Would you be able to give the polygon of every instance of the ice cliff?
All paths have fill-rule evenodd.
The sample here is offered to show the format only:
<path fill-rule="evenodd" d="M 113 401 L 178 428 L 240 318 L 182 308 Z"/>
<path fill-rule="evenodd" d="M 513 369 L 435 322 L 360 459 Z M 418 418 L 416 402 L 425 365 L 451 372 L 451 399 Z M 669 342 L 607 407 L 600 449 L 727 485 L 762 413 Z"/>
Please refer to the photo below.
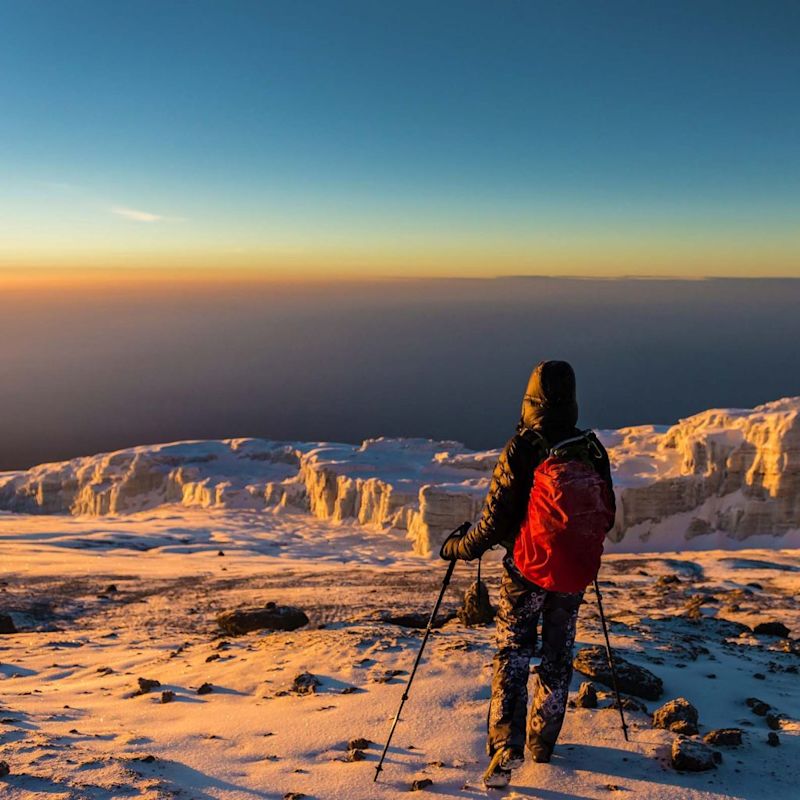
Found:
<path fill-rule="evenodd" d="M 406 530 L 418 553 L 435 550 L 444 533 L 478 514 L 498 451 L 472 452 L 457 442 L 380 438 L 360 444 L 277 442 L 254 439 L 183 442 L 134 448 L 52 464 L 44 464 L 25 471 L 0 473 L 0 510 L 21 513 L 68 513 L 76 515 L 126 514 L 172 503 L 205 508 L 233 508 L 264 511 L 299 510 L 332 520 L 354 520 L 371 529 L 394 528 Z M 685 419 L 670 427 L 642 426 L 599 432 L 612 457 L 619 512 L 609 545 L 618 549 L 645 549 L 666 539 L 676 548 L 695 539 L 713 540 L 716 547 L 763 535 L 774 537 L 777 544 L 800 531 L 800 397 L 783 399 L 747 410 L 713 409 Z"/>

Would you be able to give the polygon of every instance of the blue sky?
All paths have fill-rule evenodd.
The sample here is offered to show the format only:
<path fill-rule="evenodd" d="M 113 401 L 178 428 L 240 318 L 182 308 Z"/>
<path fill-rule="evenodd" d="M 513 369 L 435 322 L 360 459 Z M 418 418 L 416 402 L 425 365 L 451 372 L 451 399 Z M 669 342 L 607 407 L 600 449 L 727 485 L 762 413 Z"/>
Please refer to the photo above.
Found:
<path fill-rule="evenodd" d="M 161 268 L 205 264 L 217 269 L 256 268 L 277 274 L 358 271 L 366 273 L 800 274 L 800 4 L 793 2 L 312 2 L 127 2 L 0 0 L 0 264 L 20 269 L 105 263 Z"/>

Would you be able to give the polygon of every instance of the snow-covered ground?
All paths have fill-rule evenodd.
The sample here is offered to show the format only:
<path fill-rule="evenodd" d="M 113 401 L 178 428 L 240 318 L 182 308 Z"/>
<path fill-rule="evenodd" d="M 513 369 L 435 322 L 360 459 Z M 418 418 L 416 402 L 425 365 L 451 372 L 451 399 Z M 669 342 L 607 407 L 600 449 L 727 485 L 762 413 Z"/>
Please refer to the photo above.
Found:
<path fill-rule="evenodd" d="M 422 633 L 385 622 L 385 612 L 429 612 L 444 572 L 444 563 L 412 553 L 404 530 L 390 529 L 371 536 L 356 520 L 330 521 L 304 513 L 190 508 L 167 504 L 122 516 L 88 516 L 0 514 L 0 611 L 10 612 L 21 633 L 0 635 L 0 760 L 7 762 L 11 773 L 0 781 L 0 794 L 10 800 L 55 799 L 167 798 L 272 800 L 294 794 L 318 800 L 373 800 L 406 797 L 414 778 L 431 778 L 428 794 L 453 798 L 482 798 L 483 738 L 491 670 L 492 628 L 465 628 L 455 619 L 434 633 L 414 684 L 380 783 L 372 783 L 375 765 Z M 746 732 L 743 746 L 722 749 L 722 764 L 707 773 L 678 773 L 669 765 L 670 732 L 653 728 L 644 712 L 628 712 L 632 741 L 623 741 L 616 710 L 570 708 L 556 755 L 550 765 L 525 764 L 503 796 L 510 798 L 787 798 L 796 796 L 800 775 L 800 660 L 784 639 L 741 633 L 721 619 L 752 625 L 764 620 L 782 621 L 797 637 L 800 626 L 798 550 L 750 550 L 608 555 L 603 562 L 604 600 L 618 652 L 664 679 L 664 697 L 646 707 L 683 695 L 699 708 L 701 734 L 713 728 L 737 726 Z M 302 607 L 311 623 L 293 632 L 224 636 L 215 622 L 218 612 L 272 601 Z M 768 726 L 744 701 L 757 696 L 782 714 L 779 747 L 767 745 Z M 592 592 L 581 614 L 577 647 L 602 641 Z M 475 565 L 459 564 L 445 604 L 452 611 L 475 572 Z M 322 682 L 315 694 L 286 693 L 296 675 L 308 670 Z M 364 761 L 346 762 L 348 739 L 371 739 Z M 494 553 L 483 568 L 493 596 L 496 592 L 500 565 Z M 139 677 L 159 680 L 161 687 L 135 697 Z M 174 691 L 174 702 L 161 704 L 161 691 Z M 196 694 L 203 682 L 213 685 L 210 694 Z M 699 621 L 685 615 L 691 607 L 700 608 Z"/>

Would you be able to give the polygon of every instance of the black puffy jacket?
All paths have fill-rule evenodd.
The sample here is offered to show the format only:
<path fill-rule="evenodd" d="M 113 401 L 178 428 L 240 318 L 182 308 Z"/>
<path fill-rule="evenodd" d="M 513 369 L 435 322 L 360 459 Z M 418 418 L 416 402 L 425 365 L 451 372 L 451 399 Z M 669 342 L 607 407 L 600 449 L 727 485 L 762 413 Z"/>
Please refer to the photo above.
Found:
<path fill-rule="evenodd" d="M 538 432 L 550 446 L 582 433 L 576 426 L 578 414 L 574 373 L 570 365 L 561 361 L 546 361 L 540 363 L 532 372 L 523 401 L 522 416 L 515 435 L 504 446 L 493 472 L 489 489 L 479 521 L 460 541 L 458 547 L 458 558 L 469 560 L 480 557 L 485 551 L 497 545 L 503 545 L 510 553 L 526 515 L 535 469 L 547 455 Z M 589 434 L 597 445 L 590 450 L 591 462 L 613 491 L 610 463 L 606 450 L 593 434 Z"/>

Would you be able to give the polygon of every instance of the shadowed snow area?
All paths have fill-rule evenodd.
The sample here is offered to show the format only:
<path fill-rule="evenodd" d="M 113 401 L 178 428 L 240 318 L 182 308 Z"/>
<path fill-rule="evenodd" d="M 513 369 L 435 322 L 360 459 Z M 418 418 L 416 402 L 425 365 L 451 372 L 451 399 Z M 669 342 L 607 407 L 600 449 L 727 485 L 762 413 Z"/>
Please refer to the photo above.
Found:
<path fill-rule="evenodd" d="M 165 506 L 122 516 L 0 515 L 0 611 L 8 613 L 19 632 L 0 635 L 0 758 L 11 770 L 0 784 L 8 800 L 150 798 L 277 800 L 294 793 L 319 800 L 373 800 L 406 797 L 414 779 L 429 778 L 428 795 L 455 798 L 483 798 L 484 732 L 493 651 L 491 627 L 466 628 L 455 618 L 433 633 L 379 783 L 372 783 L 375 765 L 423 632 L 387 623 L 389 614 L 429 614 L 444 572 L 444 563 L 413 553 L 405 531 L 394 529 L 371 535 L 355 519 L 336 522 L 285 509 L 281 513 Z M 684 697 L 698 709 L 700 734 L 719 728 L 742 728 L 743 745 L 718 748 L 723 762 L 706 773 L 679 773 L 670 765 L 670 747 L 678 734 L 652 726 L 648 714 L 630 709 L 631 742 L 624 742 L 607 687 L 596 681 L 600 708 L 571 708 L 552 764 L 524 764 L 501 797 L 512 798 L 779 798 L 793 796 L 800 776 L 800 713 L 797 636 L 800 626 L 798 551 L 745 549 L 735 553 L 720 551 L 608 555 L 602 569 L 604 601 L 614 644 L 628 661 L 656 673 L 665 686 L 661 700 L 643 701 L 649 713 L 668 700 Z M 225 636 L 215 621 L 222 611 L 263 606 L 270 601 L 303 609 L 310 622 L 297 630 Z M 577 648 L 602 642 L 594 595 L 589 591 L 580 616 Z M 475 573 L 475 565 L 458 563 L 442 614 L 454 611 Z M 500 568 L 497 553 L 484 563 L 484 574 L 495 602 Z M 785 624 L 790 637 L 757 634 L 751 629 L 765 621 Z M 348 761 L 348 740 L 368 738 L 363 760 Z M 315 691 L 300 693 L 292 684 L 305 671 L 320 681 Z M 159 681 L 160 685 L 140 694 L 139 678 Z M 762 716 L 747 698 L 757 698 L 771 708 Z M 770 732 L 779 735 L 779 747 L 766 743 Z M 573 693 L 585 677 L 575 673 Z"/>

